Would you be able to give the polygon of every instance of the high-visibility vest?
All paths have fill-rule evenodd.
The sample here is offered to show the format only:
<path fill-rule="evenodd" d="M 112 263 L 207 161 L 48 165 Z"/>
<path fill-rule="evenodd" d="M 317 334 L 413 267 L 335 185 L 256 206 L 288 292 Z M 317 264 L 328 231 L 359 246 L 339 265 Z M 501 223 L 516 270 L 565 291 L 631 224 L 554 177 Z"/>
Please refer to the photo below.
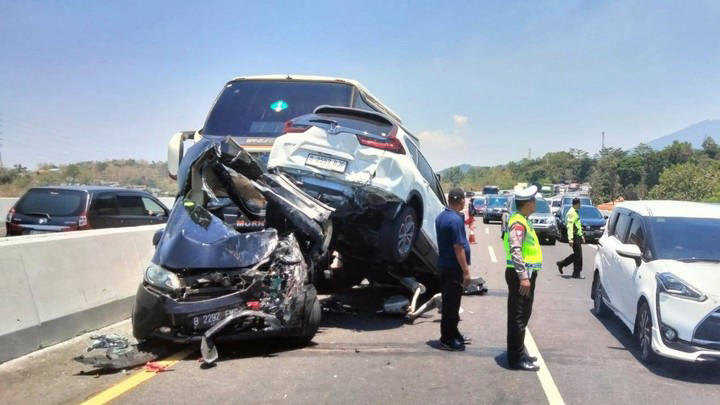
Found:
<path fill-rule="evenodd" d="M 516 213 L 508 219 L 507 231 L 504 236 L 504 244 L 506 255 L 506 263 L 508 268 L 514 268 L 509 241 L 509 234 L 514 224 L 520 222 L 525 228 L 526 232 L 521 249 L 526 269 L 531 269 L 536 271 L 541 269 L 543 260 L 541 247 L 535 231 L 528 223 L 525 217 L 518 213 Z"/>
<path fill-rule="evenodd" d="M 567 236 L 569 241 L 573 241 L 575 234 L 579 237 L 583 236 L 582 224 L 580 220 L 579 215 L 573 206 L 571 207 L 566 214 Z"/>

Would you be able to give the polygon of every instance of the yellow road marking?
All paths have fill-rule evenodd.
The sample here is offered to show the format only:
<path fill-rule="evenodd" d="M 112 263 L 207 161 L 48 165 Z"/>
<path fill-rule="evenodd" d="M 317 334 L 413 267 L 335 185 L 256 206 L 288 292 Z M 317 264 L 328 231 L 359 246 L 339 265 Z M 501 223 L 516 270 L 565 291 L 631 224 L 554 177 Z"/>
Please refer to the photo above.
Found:
<path fill-rule="evenodd" d="M 548 401 L 550 405 L 563 405 L 565 404 L 545 362 L 541 355 L 539 350 L 529 330 L 527 328 L 525 338 L 525 345 L 530 356 L 533 356 L 538 358 L 536 364 L 541 367 L 537 374 Z"/>
<path fill-rule="evenodd" d="M 497 259 L 493 248 L 492 246 L 488 245 L 488 249 L 491 260 L 493 263 L 497 263 Z"/>
<path fill-rule="evenodd" d="M 143 369 L 113 386 L 103 391 L 83 402 L 82 405 L 95 405 L 104 404 L 109 402 L 123 394 L 133 389 L 142 383 L 154 377 L 159 373 Z M 169 368 L 196 350 L 195 348 L 187 348 L 170 356 L 163 360 L 153 362 L 162 367 Z"/>

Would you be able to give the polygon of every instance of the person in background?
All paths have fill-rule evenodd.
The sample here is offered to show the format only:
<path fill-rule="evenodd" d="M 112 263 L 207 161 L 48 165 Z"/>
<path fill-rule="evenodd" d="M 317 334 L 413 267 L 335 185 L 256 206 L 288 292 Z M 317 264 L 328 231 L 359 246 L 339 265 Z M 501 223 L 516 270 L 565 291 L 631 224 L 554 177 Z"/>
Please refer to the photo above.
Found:
<path fill-rule="evenodd" d="M 535 364 L 536 358 L 528 355 L 524 345 L 526 328 L 532 312 L 536 279 L 542 267 L 542 252 L 539 241 L 533 227 L 529 225 L 527 218 L 536 210 L 535 196 L 537 192 L 537 186 L 532 186 L 515 193 L 517 212 L 508 219 L 507 231 L 504 236 L 504 244 L 506 256 L 506 265 L 505 278 L 508 286 L 507 351 L 507 356 L 509 367 L 516 370 L 538 371 L 540 367 Z"/>
<path fill-rule="evenodd" d="M 583 262 L 582 261 L 582 243 L 585 243 L 582 227 L 578 212 L 581 204 L 579 198 L 575 197 L 572 201 L 572 206 L 566 214 L 566 221 L 568 242 L 572 250 L 571 254 L 563 260 L 556 263 L 560 274 L 563 274 L 563 268 L 571 263 L 573 264 L 573 278 L 581 279 L 585 277 L 581 275 Z"/>
<path fill-rule="evenodd" d="M 469 266 L 470 262 L 470 248 L 465 231 L 465 223 L 462 212 L 465 207 L 465 194 L 462 188 L 453 188 L 448 195 L 449 205 L 435 220 L 439 252 L 438 267 L 441 271 L 442 295 L 442 311 L 440 348 L 445 350 L 458 351 L 464 350 L 466 344 L 471 343 L 458 330 L 460 304 L 463 290 L 470 282 Z"/>

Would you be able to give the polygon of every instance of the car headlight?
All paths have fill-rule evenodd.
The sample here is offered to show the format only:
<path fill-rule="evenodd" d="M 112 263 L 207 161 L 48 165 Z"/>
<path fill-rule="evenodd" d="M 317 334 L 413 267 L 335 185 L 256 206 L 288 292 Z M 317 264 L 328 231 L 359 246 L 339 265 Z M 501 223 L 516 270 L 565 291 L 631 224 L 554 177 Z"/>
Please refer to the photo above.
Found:
<path fill-rule="evenodd" d="M 182 287 L 180 280 L 175 273 L 169 271 L 151 262 L 145 272 L 144 280 L 149 284 L 164 291 L 176 291 Z"/>
<path fill-rule="evenodd" d="M 669 272 L 656 274 L 656 276 L 659 292 L 665 293 L 674 296 L 701 302 L 707 299 L 706 295 L 705 295 L 693 287 L 683 280 Z"/>

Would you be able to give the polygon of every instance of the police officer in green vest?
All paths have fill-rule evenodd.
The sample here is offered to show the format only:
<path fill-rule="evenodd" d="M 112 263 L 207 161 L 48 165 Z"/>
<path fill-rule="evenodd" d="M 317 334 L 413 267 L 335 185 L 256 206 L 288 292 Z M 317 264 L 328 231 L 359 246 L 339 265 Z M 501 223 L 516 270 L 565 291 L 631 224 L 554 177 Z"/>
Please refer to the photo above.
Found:
<path fill-rule="evenodd" d="M 563 274 L 563 268 L 571 263 L 573 264 L 573 278 L 581 279 L 585 277 L 581 275 L 583 263 L 582 258 L 582 245 L 585 241 L 581 223 L 578 212 L 581 206 L 580 199 L 576 197 L 572 201 L 572 207 L 567 211 L 566 216 L 567 236 L 569 244 L 572 249 L 572 253 L 563 260 L 556 263 L 560 274 Z"/>
<path fill-rule="evenodd" d="M 533 363 L 538 360 L 528 355 L 524 346 L 525 331 L 531 315 L 537 276 L 542 267 L 542 253 L 539 241 L 535 232 L 527 219 L 535 210 L 536 206 L 535 197 L 538 189 L 535 185 L 515 193 L 515 201 L 517 208 L 517 212 L 509 218 L 504 240 L 506 259 L 506 266 L 505 277 L 508 287 L 507 353 L 508 364 L 511 369 L 533 371 L 538 371 L 540 367 Z"/>

